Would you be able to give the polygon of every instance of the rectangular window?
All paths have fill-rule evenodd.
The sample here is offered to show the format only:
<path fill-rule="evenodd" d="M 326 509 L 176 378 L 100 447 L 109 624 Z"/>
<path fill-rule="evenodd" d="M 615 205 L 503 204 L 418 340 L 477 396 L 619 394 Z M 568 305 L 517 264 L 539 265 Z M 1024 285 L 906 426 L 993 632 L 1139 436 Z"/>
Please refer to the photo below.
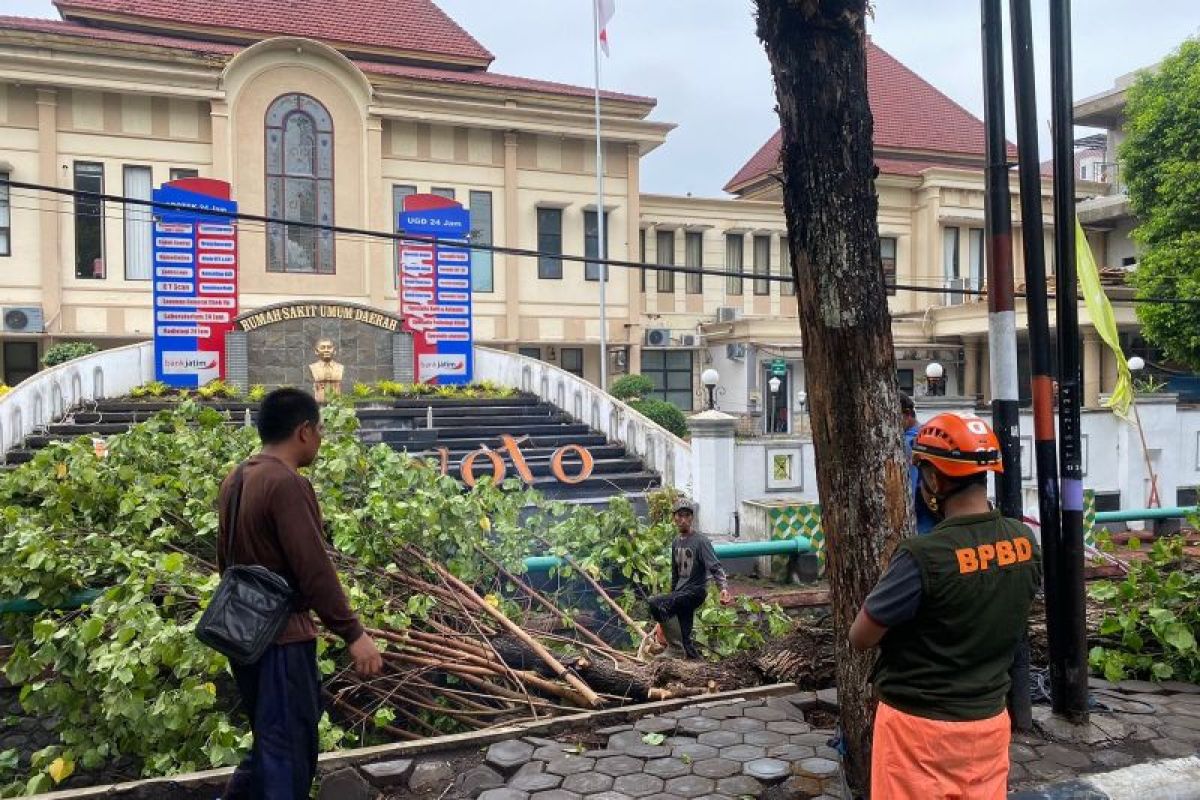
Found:
<path fill-rule="evenodd" d="M 0 185 L 0 256 L 11 256 L 11 214 L 9 185 Z M 10 174 L 6 172 L 0 172 L 0 179 L 8 180 Z"/>
<path fill-rule="evenodd" d="M 104 252 L 104 203 L 98 198 L 76 196 L 74 204 L 75 239 L 75 274 L 78 279 L 103 279 L 105 275 Z M 74 190 L 101 194 L 104 190 L 104 164 L 88 162 L 74 162 Z"/>
<path fill-rule="evenodd" d="M 643 265 L 639 270 L 640 291 L 644 293 L 646 290 L 646 279 L 647 269 L 645 265 L 647 262 L 647 242 L 646 229 L 642 228 L 639 231 L 639 262 Z"/>
<path fill-rule="evenodd" d="M 562 369 L 578 377 L 583 378 L 583 352 L 582 348 L 560 348 L 560 365 Z"/>
<path fill-rule="evenodd" d="M 9 386 L 15 386 L 39 371 L 38 356 L 38 343 L 34 341 L 4 341 L 3 346 L 3 359 L 4 365 L 3 382 Z"/>
<path fill-rule="evenodd" d="M 519 355 L 540 360 L 542 356 L 540 347 L 520 347 L 518 350 Z"/>
<path fill-rule="evenodd" d="M 172 181 L 199 177 L 199 170 L 192 168 L 171 168 L 169 172 L 169 180 Z"/>
<path fill-rule="evenodd" d="M 584 210 L 584 255 L 588 258 L 596 258 L 599 252 L 597 212 Z M 585 262 L 585 279 L 589 281 L 600 281 L 600 264 L 595 262 Z M 604 231 L 605 235 L 604 252 L 601 258 L 608 258 L 609 248 L 610 214 L 606 211 L 604 215 Z M 610 280 L 610 275 L 606 266 L 605 271 L 605 281 Z"/>
<path fill-rule="evenodd" d="M 943 270 L 944 276 L 948 281 L 960 277 L 960 256 L 959 252 L 960 232 L 957 227 L 945 227 L 943 231 Z"/>
<path fill-rule="evenodd" d="M 130 280 L 149 280 L 151 276 L 153 215 L 149 206 L 126 203 L 124 207 L 125 265 L 125 279 Z M 152 193 L 152 172 L 150 167 L 136 166 L 125 166 L 123 174 L 124 180 L 124 195 L 129 198 L 150 201 Z"/>
<path fill-rule="evenodd" d="M 770 269 L 771 236 L 762 235 L 753 237 L 753 270 L 756 275 L 770 275 Z M 770 295 L 770 282 L 765 279 L 755 278 L 753 290 L 755 295 Z"/>
<path fill-rule="evenodd" d="M 537 227 L 538 249 L 541 254 L 538 259 L 538 278 L 543 279 L 562 279 L 562 259 L 554 257 L 562 254 L 562 210 L 555 208 L 537 208 Z"/>
<path fill-rule="evenodd" d="M 456 199 L 455 189 L 450 187 L 433 187 L 431 190 L 431 194 L 452 200 Z"/>
<path fill-rule="evenodd" d="M 726 234 L 726 270 L 737 275 L 732 274 L 727 277 L 726 294 L 733 296 L 741 296 L 743 292 L 743 279 L 740 274 L 744 267 L 744 235 L 739 233 Z"/>
<path fill-rule="evenodd" d="M 703 268 L 703 232 L 697 231 L 690 231 L 685 233 L 685 267 Z M 703 294 L 703 274 L 690 274 L 686 275 L 685 288 L 686 292 L 690 294 Z"/>
<path fill-rule="evenodd" d="M 657 230 L 656 235 L 656 263 L 660 265 L 666 265 L 675 266 L 675 230 Z M 675 273 L 671 271 L 657 270 L 657 291 L 661 293 L 673 293 L 675 289 Z"/>
<path fill-rule="evenodd" d="M 915 384 L 914 383 L 914 369 L 899 369 L 897 372 L 897 378 L 899 389 L 911 397 L 914 393 Z"/>
<path fill-rule="evenodd" d="M 950 305 L 962 304 L 964 296 L 954 291 L 963 288 L 963 283 L 961 279 L 960 256 L 960 230 L 956 227 L 948 227 L 943 229 L 943 263 L 944 285 L 949 291 L 945 297 L 945 304 Z"/>
<path fill-rule="evenodd" d="M 493 245 L 493 225 L 492 192 L 471 190 L 469 194 L 471 221 L 471 242 L 475 244 Z M 494 291 L 494 254 L 489 250 L 473 250 L 472 255 L 472 291 L 479 293 L 489 293 Z"/>
<path fill-rule="evenodd" d="M 689 350 L 642 350 L 642 374 L 650 379 L 654 386 L 651 396 L 672 403 L 682 410 L 689 411 L 693 409 L 693 352 Z"/>
<path fill-rule="evenodd" d="M 780 290 L 781 296 L 794 296 L 796 292 L 795 285 L 795 281 L 791 271 L 790 246 L 785 235 L 779 238 L 780 244 L 780 275 L 788 279 L 780 284 Z"/>
<path fill-rule="evenodd" d="M 969 230 L 969 265 L 970 289 L 982 289 L 985 282 L 984 237 L 984 229 L 973 228 Z"/>
<path fill-rule="evenodd" d="M 883 278 L 887 294 L 894 297 L 896 293 L 895 285 L 897 276 L 896 260 L 897 256 L 897 237 L 883 236 L 880 240 L 880 244 Z"/>
<path fill-rule="evenodd" d="M 418 192 L 415 185 L 392 185 L 393 209 L 392 226 L 396 234 L 400 232 L 399 222 L 400 216 L 403 211 L 403 203 L 405 198 Z M 402 242 L 398 240 L 394 243 L 394 266 L 393 277 L 394 287 L 399 288 L 400 273 L 399 248 Z"/>

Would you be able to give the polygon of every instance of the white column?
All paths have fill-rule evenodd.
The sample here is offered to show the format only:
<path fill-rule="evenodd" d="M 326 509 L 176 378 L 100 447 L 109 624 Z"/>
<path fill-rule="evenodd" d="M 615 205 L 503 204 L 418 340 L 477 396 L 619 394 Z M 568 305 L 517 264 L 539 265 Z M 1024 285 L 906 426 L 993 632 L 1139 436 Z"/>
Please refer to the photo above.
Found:
<path fill-rule="evenodd" d="M 697 505 L 697 527 L 704 534 L 721 536 L 733 531 L 733 515 L 737 508 L 735 443 L 736 417 L 717 411 L 709 410 L 688 418 L 687 423 L 691 435 L 693 499 Z"/>

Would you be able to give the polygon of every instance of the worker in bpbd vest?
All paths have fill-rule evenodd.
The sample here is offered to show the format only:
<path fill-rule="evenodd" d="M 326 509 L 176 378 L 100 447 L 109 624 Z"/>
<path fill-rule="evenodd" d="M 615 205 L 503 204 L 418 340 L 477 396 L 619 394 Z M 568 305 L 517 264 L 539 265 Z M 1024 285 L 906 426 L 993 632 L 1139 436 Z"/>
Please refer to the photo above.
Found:
<path fill-rule="evenodd" d="M 886 800 L 934 800 L 953 797 L 968 800 L 999 800 L 1005 797 L 1009 762 L 1010 725 L 1005 703 L 1014 648 L 1026 627 L 1029 608 L 1041 580 L 1041 557 L 1030 528 L 991 509 L 987 496 L 986 473 L 1003 471 L 997 438 L 984 422 L 976 417 L 941 413 L 921 427 L 912 448 L 923 498 L 940 522 L 930 534 L 902 541 L 850 629 L 851 645 L 860 650 L 880 647 L 872 681 L 878 698 L 872 753 L 872 794 Z"/>

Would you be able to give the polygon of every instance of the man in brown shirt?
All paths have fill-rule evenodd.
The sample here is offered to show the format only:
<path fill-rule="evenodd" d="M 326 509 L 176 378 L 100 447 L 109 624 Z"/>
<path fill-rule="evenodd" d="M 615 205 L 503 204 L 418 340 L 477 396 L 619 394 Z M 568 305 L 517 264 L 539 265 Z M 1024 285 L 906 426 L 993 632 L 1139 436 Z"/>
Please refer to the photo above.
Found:
<path fill-rule="evenodd" d="M 219 497 L 218 568 L 224 572 L 227 536 L 233 529 L 233 562 L 244 565 L 260 565 L 284 577 L 297 595 L 295 610 L 281 635 L 257 663 L 247 666 L 231 665 L 254 735 L 253 749 L 231 777 L 224 800 L 302 800 L 308 797 L 316 769 L 318 750 L 318 723 L 322 713 L 316 655 L 316 629 L 311 612 L 315 612 L 323 624 L 346 642 L 356 670 L 365 677 L 380 673 L 382 657 L 351 609 L 325 546 L 321 514 L 311 483 L 296 471 L 315 462 L 322 436 L 319 408 L 312 396 L 300 390 L 283 388 L 270 393 L 261 404 L 257 425 L 263 449 L 244 463 L 241 473 L 242 490 L 238 507 L 234 507 L 238 470 L 224 480 Z"/>

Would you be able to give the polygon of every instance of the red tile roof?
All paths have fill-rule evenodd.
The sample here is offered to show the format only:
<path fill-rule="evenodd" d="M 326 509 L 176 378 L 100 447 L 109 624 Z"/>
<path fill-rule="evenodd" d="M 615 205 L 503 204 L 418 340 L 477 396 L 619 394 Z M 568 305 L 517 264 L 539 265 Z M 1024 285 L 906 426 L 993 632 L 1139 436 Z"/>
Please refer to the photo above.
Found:
<path fill-rule="evenodd" d="M 983 157 L 985 150 L 984 123 L 874 43 L 869 41 L 867 48 L 867 73 L 869 101 L 874 119 L 874 146 L 877 151 L 912 151 Z M 729 191 L 759 178 L 778 167 L 781 148 L 781 132 L 777 131 L 724 187 Z M 876 160 L 882 172 L 889 172 L 883 164 L 897 159 L 884 157 Z M 907 170 L 915 168 L 899 166 L 899 161 L 910 163 L 901 157 L 895 168 Z M 920 174 L 905 171 L 896 174 Z M 935 165 L 926 163 L 923 168 Z"/>
<path fill-rule="evenodd" d="M 222 57 L 230 56 L 245 48 L 241 45 L 205 41 L 123 30 L 99 28 L 75 22 L 36 18 L 0 16 L 0 30 L 18 30 L 90 39 L 160 47 Z M 366 61 L 353 62 L 367 74 L 385 75 L 440 82 L 497 88 L 573 97 L 592 97 L 593 88 L 576 86 L 490 72 L 453 70 Z M 602 90 L 601 95 L 604 99 L 653 105 L 657 102 L 652 98 Z"/>
<path fill-rule="evenodd" d="M 95 15 L 118 16 L 130 24 L 169 31 L 179 24 L 239 31 L 253 36 L 263 34 L 304 36 L 331 43 L 467 60 L 485 66 L 493 60 L 493 55 L 430 0 L 54 0 L 64 19 L 86 19 Z"/>

